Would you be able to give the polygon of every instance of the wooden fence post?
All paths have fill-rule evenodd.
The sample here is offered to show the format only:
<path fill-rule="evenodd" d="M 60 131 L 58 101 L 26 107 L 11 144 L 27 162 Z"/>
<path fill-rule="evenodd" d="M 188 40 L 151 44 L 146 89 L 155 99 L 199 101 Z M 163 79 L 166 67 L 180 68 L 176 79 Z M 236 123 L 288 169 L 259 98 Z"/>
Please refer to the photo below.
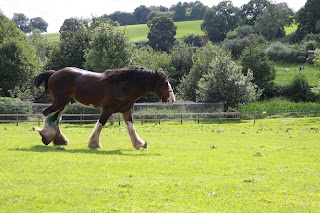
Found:
<path fill-rule="evenodd" d="M 40 126 L 40 114 L 39 110 L 37 116 L 38 126 Z"/>

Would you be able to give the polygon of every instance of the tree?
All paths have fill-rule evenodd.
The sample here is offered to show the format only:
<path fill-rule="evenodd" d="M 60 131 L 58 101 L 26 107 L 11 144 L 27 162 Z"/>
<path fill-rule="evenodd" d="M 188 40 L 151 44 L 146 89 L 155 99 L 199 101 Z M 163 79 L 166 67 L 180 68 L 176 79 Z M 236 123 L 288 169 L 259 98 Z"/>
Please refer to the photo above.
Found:
<path fill-rule="evenodd" d="M 82 28 L 88 28 L 88 21 L 83 19 L 75 18 L 67 18 L 69 19 L 65 19 L 61 27 L 60 28 L 59 33 L 60 31 L 60 37 L 63 39 L 65 31 L 66 32 L 75 32 Z"/>
<path fill-rule="evenodd" d="M 208 7 L 203 4 L 203 3 L 199 1 L 195 1 L 194 3 L 189 3 L 193 5 L 191 6 L 190 19 L 192 20 L 199 20 L 203 19 L 203 17 L 207 8 Z"/>
<path fill-rule="evenodd" d="M 29 24 L 29 18 L 22 13 L 14 13 L 12 20 L 22 32 L 27 33 L 31 32 L 31 30 Z"/>
<path fill-rule="evenodd" d="M 38 29 L 34 29 L 28 37 L 29 38 L 27 38 L 29 42 L 35 49 L 36 54 L 40 60 L 44 67 L 45 63 L 46 65 L 47 60 L 51 47 L 50 43 L 49 42 L 46 38 L 41 35 L 41 31 Z"/>
<path fill-rule="evenodd" d="M 178 2 L 175 6 L 175 11 L 173 17 L 174 21 L 180 21 L 185 20 L 186 16 L 186 9 L 182 3 L 180 2 Z"/>
<path fill-rule="evenodd" d="M 298 75 L 295 75 L 290 84 L 289 89 L 289 95 L 291 99 L 292 100 L 296 102 L 301 102 L 311 101 L 313 97 L 312 98 L 312 93 L 310 89 L 310 86 L 304 74 L 299 73 Z"/>
<path fill-rule="evenodd" d="M 226 109 L 230 107 L 236 107 L 243 104 L 253 101 L 257 99 L 259 94 L 257 92 L 257 86 L 251 82 L 253 77 L 251 72 L 248 72 L 246 76 L 242 73 L 241 69 L 231 57 L 230 53 L 224 50 L 220 50 L 213 59 L 210 65 L 208 72 L 202 76 L 198 84 L 197 96 L 197 100 L 201 102 L 208 102 L 212 103 L 223 102 Z"/>
<path fill-rule="evenodd" d="M 42 32 L 47 32 L 48 23 L 42 18 L 40 17 L 34 17 L 36 18 L 32 18 L 30 21 L 30 25 L 31 29 L 39 29 L 41 33 Z"/>
<path fill-rule="evenodd" d="M 247 74 L 249 71 L 253 73 L 253 78 L 254 76 L 253 82 L 258 85 L 259 89 L 264 89 L 269 87 L 273 84 L 272 83 L 275 78 L 275 70 L 271 61 L 269 60 L 265 50 L 258 47 L 256 47 L 248 46 L 244 51 L 241 58 L 241 63 L 244 74 Z"/>
<path fill-rule="evenodd" d="M 91 36 L 90 30 L 82 27 L 75 32 L 69 31 L 64 32 L 60 39 L 58 43 L 53 45 L 52 53 L 49 56 L 48 61 L 46 67 L 48 69 L 52 69 L 57 70 L 63 68 L 67 66 L 74 66 L 80 68 L 84 68 L 85 59 L 84 55 L 85 51 L 88 47 Z"/>
<path fill-rule="evenodd" d="M 132 25 L 136 23 L 136 21 L 134 15 L 131 13 L 124 12 L 118 11 L 115 12 L 109 15 L 104 15 L 100 17 L 103 18 L 108 18 L 112 20 L 114 22 L 118 22 L 120 25 L 124 26 L 125 25 Z"/>
<path fill-rule="evenodd" d="M 315 56 L 313 60 L 315 66 L 319 67 L 320 69 L 320 49 L 316 49 L 314 55 Z"/>
<path fill-rule="evenodd" d="M 284 27 L 289 26 L 292 22 L 293 11 L 290 9 L 286 3 L 281 3 L 277 4 L 268 4 L 265 10 L 263 10 L 261 14 L 258 16 L 255 24 L 255 28 L 257 32 L 268 40 L 272 40 L 278 38 L 284 37 L 285 35 Z"/>
<path fill-rule="evenodd" d="M 189 34 L 183 37 L 183 41 L 190 46 L 199 47 L 203 46 L 204 45 L 204 41 L 202 40 L 201 36 L 192 34 Z"/>
<path fill-rule="evenodd" d="M 256 34 L 250 34 L 246 36 L 242 37 L 239 35 L 240 36 L 236 36 L 237 33 L 233 34 L 233 31 L 230 35 L 230 38 L 225 39 L 223 43 L 224 46 L 231 51 L 231 53 L 234 59 L 239 59 L 239 58 L 242 54 L 244 49 L 249 46 L 258 46 L 264 44 L 268 43 L 267 42 L 264 37 L 261 36 Z M 237 37 L 232 37 L 235 36 Z"/>
<path fill-rule="evenodd" d="M 133 46 L 128 37 L 123 29 L 115 27 L 109 24 L 103 24 L 93 29 L 92 33 L 92 37 L 90 41 L 89 45 L 85 53 L 85 68 L 98 72 L 100 72 L 110 68 L 118 68 L 129 65 L 132 59 L 132 52 Z"/>
<path fill-rule="evenodd" d="M 226 0 L 221 2 L 216 6 L 215 6 L 211 9 L 207 9 L 203 17 L 204 21 L 201 26 L 202 31 L 204 31 L 208 36 L 210 41 L 214 42 L 218 42 L 223 41 L 226 36 L 227 32 L 234 29 L 236 26 L 239 20 L 239 16 L 237 15 L 239 10 L 238 8 L 233 6 L 232 2 L 228 0 Z"/>
<path fill-rule="evenodd" d="M 243 38 L 252 34 L 255 34 L 255 31 L 253 27 L 249 25 L 242 25 L 237 27 L 233 30 L 228 32 L 227 35 L 227 39 L 242 38 Z"/>
<path fill-rule="evenodd" d="M 147 18 L 149 13 L 151 12 L 149 8 L 148 8 L 144 5 L 142 5 L 134 9 L 133 15 L 135 18 L 137 22 L 137 24 L 143 24 L 147 23 L 148 19 Z"/>
<path fill-rule="evenodd" d="M 30 86 L 31 81 L 34 75 L 40 72 L 40 62 L 36 55 L 33 47 L 28 43 L 27 38 L 23 32 L 16 27 L 15 23 L 10 20 L 0 12 L 0 75 L 0 79 L 1 95 L 6 96 L 10 96 L 9 90 L 12 90 L 16 87 L 21 87 Z"/>
<path fill-rule="evenodd" d="M 297 38 L 300 42 L 306 35 L 311 33 L 315 34 L 318 32 L 317 29 L 317 24 L 320 19 L 320 15 L 319 11 L 320 5 L 320 1 L 316 0 L 307 0 L 304 6 L 297 13 L 296 20 L 297 18 L 297 23 L 299 23 L 298 28 L 296 33 L 297 37 Z"/>
<path fill-rule="evenodd" d="M 171 52 L 172 64 L 175 69 L 175 72 L 170 75 L 172 84 L 177 85 L 179 84 L 183 76 L 188 74 L 190 71 L 192 67 L 193 63 L 192 59 L 194 52 L 192 47 L 187 45 L 187 44 L 182 43 L 182 44 L 174 46 Z"/>
<path fill-rule="evenodd" d="M 182 99 L 192 101 L 196 101 L 196 90 L 198 87 L 198 82 L 203 75 L 208 72 L 209 66 L 209 65 L 218 52 L 219 51 L 220 51 L 218 47 L 213 45 L 210 41 L 208 44 L 200 48 L 198 48 L 192 58 L 193 65 L 189 73 L 184 75 L 179 86 L 178 87 L 178 91 L 179 95 Z"/>
<path fill-rule="evenodd" d="M 241 22 L 240 20 L 241 25 L 245 25 L 254 26 L 257 18 L 260 14 L 266 7 L 271 2 L 268 0 L 250 0 L 248 3 L 243 5 L 240 12 Z"/>
<path fill-rule="evenodd" d="M 148 34 L 149 44 L 154 50 L 163 51 L 169 51 L 173 45 L 175 40 L 176 30 L 177 27 L 174 24 L 172 19 L 169 15 L 165 14 L 160 14 L 156 16 L 149 22 L 148 21 L 148 26 L 150 30 Z"/>

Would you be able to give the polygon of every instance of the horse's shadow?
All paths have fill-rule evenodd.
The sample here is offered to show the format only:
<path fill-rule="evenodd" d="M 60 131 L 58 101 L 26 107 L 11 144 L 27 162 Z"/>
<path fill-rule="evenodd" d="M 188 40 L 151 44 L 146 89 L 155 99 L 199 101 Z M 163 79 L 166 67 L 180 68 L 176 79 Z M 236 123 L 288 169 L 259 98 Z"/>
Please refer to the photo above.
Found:
<path fill-rule="evenodd" d="M 147 152 L 137 150 L 125 149 L 110 150 L 92 149 L 88 148 L 78 149 L 68 149 L 62 146 L 48 146 L 36 145 L 29 148 L 12 148 L 8 150 L 14 151 L 33 152 L 38 152 L 42 153 L 49 152 L 70 153 L 92 154 L 99 155 L 111 155 L 130 156 L 137 156 L 146 155 L 146 154 Z M 159 155 L 161 154 L 150 154 L 152 155 Z M 132 151 L 131 153 L 127 153 L 125 152 L 129 152 Z M 149 154 L 151 153 L 147 154 L 147 155 L 151 155 Z"/>

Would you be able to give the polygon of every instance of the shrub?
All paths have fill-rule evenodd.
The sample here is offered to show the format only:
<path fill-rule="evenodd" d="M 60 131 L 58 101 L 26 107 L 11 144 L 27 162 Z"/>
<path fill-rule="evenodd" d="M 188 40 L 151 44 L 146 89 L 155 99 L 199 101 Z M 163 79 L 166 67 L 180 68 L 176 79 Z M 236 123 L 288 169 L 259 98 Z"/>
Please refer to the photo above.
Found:
<path fill-rule="evenodd" d="M 27 102 L 21 101 L 21 100 L 16 98 L 0 97 L 0 114 L 30 114 L 32 113 L 32 109 L 31 105 Z M 0 117 L 2 120 L 10 119 L 13 117 L 6 116 L 4 117 Z M 23 117 L 22 119 L 27 119 L 27 117 Z M 20 116 L 19 118 L 21 118 Z"/>
<path fill-rule="evenodd" d="M 305 63 L 307 58 L 307 51 L 304 50 L 297 46 L 291 46 L 284 44 L 280 42 L 275 42 L 270 45 L 266 50 L 267 53 L 269 57 L 272 61 L 276 61 L 286 63 Z"/>
<path fill-rule="evenodd" d="M 313 96 L 310 89 L 310 86 L 304 74 L 299 73 L 298 75 L 294 76 L 294 78 L 293 78 L 289 88 L 290 99 L 296 102 L 297 102 L 304 101 L 302 102 L 310 101 L 312 100 Z"/>

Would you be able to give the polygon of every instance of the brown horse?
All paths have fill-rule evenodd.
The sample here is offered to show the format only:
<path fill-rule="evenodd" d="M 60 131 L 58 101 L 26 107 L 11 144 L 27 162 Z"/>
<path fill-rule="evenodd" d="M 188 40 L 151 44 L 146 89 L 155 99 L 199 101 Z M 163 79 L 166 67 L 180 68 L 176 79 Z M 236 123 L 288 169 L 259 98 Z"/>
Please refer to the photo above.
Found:
<path fill-rule="evenodd" d="M 59 123 L 64 109 L 67 104 L 72 101 L 76 101 L 88 106 L 102 107 L 102 113 L 94 128 L 88 144 L 89 148 L 101 148 L 100 139 L 100 132 L 110 116 L 114 113 L 118 112 L 122 113 L 133 145 L 134 149 L 147 148 L 147 143 L 142 140 L 137 134 L 134 127 L 132 117 L 132 107 L 136 100 L 147 92 L 152 92 L 158 96 L 162 101 L 171 104 L 176 100 L 172 89 L 167 77 L 162 69 L 154 70 L 149 70 L 142 68 L 135 67 L 118 69 L 107 70 L 102 73 L 97 73 L 71 67 L 67 67 L 57 71 L 51 70 L 45 71 L 36 77 L 34 83 L 37 87 L 44 82 L 46 91 L 49 91 L 53 101 L 52 105 L 42 111 L 45 118 L 43 129 L 36 129 L 42 137 L 42 142 L 47 146 L 52 140 L 55 145 L 67 145 L 68 141 L 59 128 Z"/>

